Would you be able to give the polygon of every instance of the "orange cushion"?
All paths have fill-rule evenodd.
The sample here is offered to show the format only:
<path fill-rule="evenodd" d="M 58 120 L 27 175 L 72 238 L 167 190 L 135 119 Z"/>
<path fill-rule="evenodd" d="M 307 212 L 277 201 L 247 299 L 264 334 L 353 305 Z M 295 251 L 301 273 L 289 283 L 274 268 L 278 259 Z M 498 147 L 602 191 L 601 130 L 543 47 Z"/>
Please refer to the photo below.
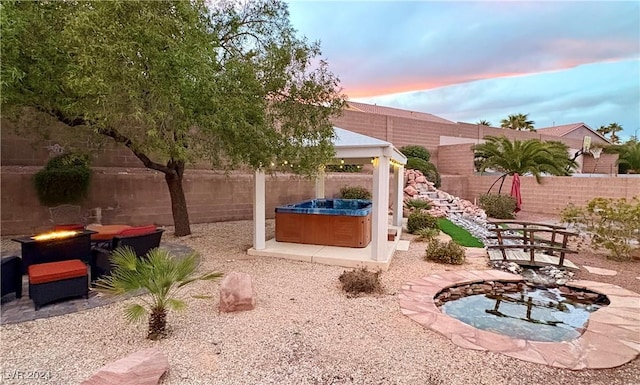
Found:
<path fill-rule="evenodd" d="M 144 226 L 134 227 L 127 229 L 123 230 L 117 235 L 122 236 L 133 236 L 144 235 L 152 233 L 156 231 L 158 228 L 154 225 L 148 225 Z"/>
<path fill-rule="evenodd" d="M 30 284 L 38 284 L 85 276 L 87 275 L 87 266 L 80 260 L 70 260 L 46 263 L 30 265 L 28 269 L 29 281 Z"/>
<path fill-rule="evenodd" d="M 84 226 L 81 224 L 56 224 L 58 225 L 54 225 L 54 231 L 80 231 L 84 230 Z"/>

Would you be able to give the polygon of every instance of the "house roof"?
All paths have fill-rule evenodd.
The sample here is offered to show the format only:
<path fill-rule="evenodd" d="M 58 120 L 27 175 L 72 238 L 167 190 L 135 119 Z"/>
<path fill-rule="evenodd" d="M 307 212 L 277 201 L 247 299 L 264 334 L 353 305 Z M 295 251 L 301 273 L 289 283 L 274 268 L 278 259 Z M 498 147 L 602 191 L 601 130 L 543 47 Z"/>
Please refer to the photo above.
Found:
<path fill-rule="evenodd" d="M 541 128 L 537 128 L 536 131 L 542 134 L 560 137 L 563 137 L 568 134 L 582 127 L 583 127 L 591 131 L 595 135 L 607 142 L 611 142 L 609 140 L 596 131 L 590 128 L 589 126 L 582 122 L 578 122 L 580 123 L 575 123 L 557 126 Z"/>
<path fill-rule="evenodd" d="M 414 119 L 427 121 L 441 123 L 455 123 L 446 119 L 427 113 L 419 112 L 388 107 L 368 104 L 350 101 L 347 101 L 347 109 L 355 111 L 384 115 Z"/>

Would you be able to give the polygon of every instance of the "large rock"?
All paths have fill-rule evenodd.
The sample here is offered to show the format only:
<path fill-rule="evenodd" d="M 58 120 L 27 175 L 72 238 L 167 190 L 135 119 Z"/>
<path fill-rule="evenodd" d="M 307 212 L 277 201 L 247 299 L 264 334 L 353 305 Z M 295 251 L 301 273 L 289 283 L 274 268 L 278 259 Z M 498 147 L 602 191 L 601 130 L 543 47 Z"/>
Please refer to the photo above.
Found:
<path fill-rule="evenodd" d="M 417 188 L 416 190 L 413 186 L 407 186 L 406 188 L 405 186 L 404 193 L 412 197 L 418 194 Z"/>
<path fill-rule="evenodd" d="M 169 367 L 167 356 L 159 350 L 155 348 L 148 348 L 134 353 L 117 361 L 107 364 L 89 378 L 81 383 L 81 385 L 156 385 Z"/>
<path fill-rule="evenodd" d="M 255 308 L 255 293 L 250 275 L 238 272 L 231 272 L 225 276 L 220 286 L 220 297 L 219 310 L 222 312 L 233 312 L 238 311 L 251 310 Z"/>

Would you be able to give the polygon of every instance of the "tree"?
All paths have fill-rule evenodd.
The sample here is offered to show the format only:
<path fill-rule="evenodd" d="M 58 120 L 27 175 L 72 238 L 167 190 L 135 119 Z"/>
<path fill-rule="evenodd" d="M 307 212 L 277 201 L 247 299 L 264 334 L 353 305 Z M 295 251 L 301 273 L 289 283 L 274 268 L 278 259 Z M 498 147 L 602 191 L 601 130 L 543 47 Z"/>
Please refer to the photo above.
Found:
<path fill-rule="evenodd" d="M 278 0 L 211 2 L 191 1 L 2 2 L 2 113 L 18 115 L 23 107 L 30 107 L 50 115 L 72 127 L 107 137 L 130 149 L 145 167 L 164 173 L 170 195 L 176 236 L 190 235 L 189 217 L 182 183 L 186 166 L 199 159 L 210 161 L 213 167 L 231 169 L 241 164 L 259 169 L 279 159 L 297 163 L 296 171 L 312 173 L 333 155 L 331 117 L 341 112 L 345 100 L 338 90 L 338 79 L 330 72 L 325 61 L 316 59 L 320 52 L 319 45 L 297 37 L 289 21 L 287 4 Z"/>
<path fill-rule="evenodd" d="M 570 175 L 570 169 L 577 166 L 575 162 L 568 157 L 568 148 L 563 142 L 542 142 L 536 138 L 523 141 L 516 140 L 512 141 L 503 136 L 499 137 L 487 136 L 484 143 L 473 146 L 474 154 L 480 171 L 483 172 L 487 169 L 492 169 L 510 175 L 517 173 L 521 175 L 531 174 L 536 177 L 536 181 L 540 183 L 542 174 L 547 174 L 561 176 Z"/>
<path fill-rule="evenodd" d="M 619 155 L 618 162 L 620 173 L 640 173 L 640 142 L 632 139 L 621 145 L 616 145 L 608 147 L 605 151 L 608 153 L 615 153 Z"/>
<path fill-rule="evenodd" d="M 195 272 L 197 268 L 197 256 L 193 254 L 181 259 L 173 258 L 168 250 L 157 248 L 152 249 L 142 258 L 137 256 L 134 250 L 128 246 L 114 250 L 111 260 L 114 266 L 110 275 L 100 278 L 96 283 L 96 290 L 111 295 L 119 295 L 145 289 L 148 295 L 141 297 L 145 306 L 138 304 L 131 304 L 126 308 L 125 313 L 126 319 L 132 322 L 141 320 L 145 315 L 149 314 L 147 338 L 154 340 L 160 339 L 166 336 L 166 317 L 168 309 L 181 310 L 187 305 L 177 298 L 180 288 L 199 280 L 213 280 L 221 277 L 223 273 L 211 272 L 196 276 Z"/>
<path fill-rule="evenodd" d="M 596 131 L 602 135 L 606 137 L 606 135 L 610 135 L 608 139 L 613 143 L 616 144 L 620 143 L 620 139 L 616 133 L 622 131 L 623 127 L 617 123 L 613 122 L 615 123 L 612 123 L 607 126 L 600 126 Z"/>
<path fill-rule="evenodd" d="M 508 118 L 501 120 L 501 128 L 508 128 L 521 131 L 525 130 L 532 131 L 534 130 L 534 126 L 535 122 L 528 119 L 528 114 L 517 114 L 509 115 Z"/>
<path fill-rule="evenodd" d="M 480 121 L 476 122 L 477 125 L 490 126 L 491 126 L 491 122 L 490 122 L 486 120 L 478 120 Z"/>

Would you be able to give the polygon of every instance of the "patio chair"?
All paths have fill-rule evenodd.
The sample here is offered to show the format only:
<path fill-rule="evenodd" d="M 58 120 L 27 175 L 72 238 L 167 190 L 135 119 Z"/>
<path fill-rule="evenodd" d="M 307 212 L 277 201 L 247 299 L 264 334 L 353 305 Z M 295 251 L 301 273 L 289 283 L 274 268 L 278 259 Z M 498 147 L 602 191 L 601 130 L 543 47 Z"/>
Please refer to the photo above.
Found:
<path fill-rule="evenodd" d="M 22 298 L 22 275 L 23 267 L 21 258 L 17 256 L 8 256 L 2 258 L 0 270 L 1 274 L 0 280 L 1 290 L 1 295 L 3 298 L 6 294 L 15 293 L 16 298 Z"/>
<path fill-rule="evenodd" d="M 118 248 L 127 246 L 133 249 L 138 257 L 143 257 L 149 250 L 159 247 L 162 235 L 165 229 L 158 229 L 156 226 L 150 225 L 149 226 L 135 227 L 124 230 L 118 235 L 114 236 L 108 248 L 100 247 L 93 247 L 92 251 L 91 272 L 91 278 L 92 282 L 104 275 L 109 275 L 112 269 L 111 255 L 114 250 Z"/>

